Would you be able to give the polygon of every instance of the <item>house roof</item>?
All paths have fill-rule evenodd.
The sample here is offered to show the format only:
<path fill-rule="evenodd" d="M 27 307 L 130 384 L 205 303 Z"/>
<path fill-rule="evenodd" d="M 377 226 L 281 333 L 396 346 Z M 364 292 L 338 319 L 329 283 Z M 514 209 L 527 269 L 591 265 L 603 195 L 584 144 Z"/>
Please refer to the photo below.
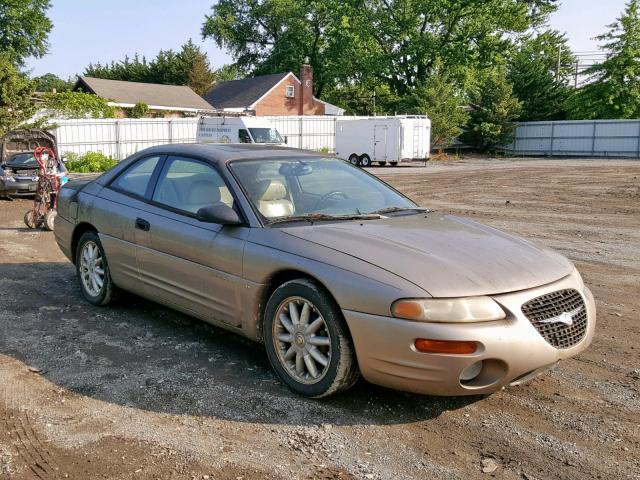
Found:
<path fill-rule="evenodd" d="M 153 109 L 184 110 L 190 111 L 203 110 L 212 110 L 212 106 L 187 86 L 168 85 L 103 79 L 83 76 L 79 78 L 75 85 L 74 90 L 80 89 L 95 94 L 121 106 L 132 106 L 139 102 L 143 102 Z"/>
<path fill-rule="evenodd" d="M 292 73 L 284 72 L 224 82 L 215 86 L 204 95 L 204 99 L 214 107 L 219 109 L 228 108 L 246 108 L 250 107 L 276 85 Z"/>

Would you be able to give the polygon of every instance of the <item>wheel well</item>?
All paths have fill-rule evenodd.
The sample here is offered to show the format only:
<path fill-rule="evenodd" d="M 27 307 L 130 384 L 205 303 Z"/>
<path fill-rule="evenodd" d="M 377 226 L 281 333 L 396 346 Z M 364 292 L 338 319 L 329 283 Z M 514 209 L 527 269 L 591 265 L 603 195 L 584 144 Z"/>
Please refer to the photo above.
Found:
<path fill-rule="evenodd" d="M 78 242 L 82 235 L 88 231 L 92 231 L 96 233 L 98 232 L 91 224 L 87 223 L 79 223 L 75 228 L 72 235 L 71 244 L 71 253 L 72 261 L 75 265 L 76 254 L 76 250 Z"/>
<path fill-rule="evenodd" d="M 259 307 L 257 327 L 257 337 L 261 342 L 263 339 L 263 326 L 264 314 L 268 300 L 276 289 L 283 284 L 289 281 L 297 279 L 308 279 L 318 284 L 330 297 L 334 302 L 338 305 L 334 297 L 324 284 L 314 277 L 304 272 L 290 269 L 277 272 L 271 277 L 263 291 L 260 302 Z"/>

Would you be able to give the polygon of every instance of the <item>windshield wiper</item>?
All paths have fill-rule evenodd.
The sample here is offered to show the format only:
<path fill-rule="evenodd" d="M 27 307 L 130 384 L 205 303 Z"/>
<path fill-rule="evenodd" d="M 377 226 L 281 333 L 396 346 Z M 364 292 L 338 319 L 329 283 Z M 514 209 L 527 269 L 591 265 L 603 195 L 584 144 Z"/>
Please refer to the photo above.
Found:
<path fill-rule="evenodd" d="M 378 214 L 382 215 L 384 214 L 397 212 L 408 211 L 425 212 L 429 212 L 429 209 L 421 207 L 403 207 L 393 206 L 391 207 L 383 208 L 370 213 L 374 214 Z"/>
<path fill-rule="evenodd" d="M 308 221 L 310 224 L 318 221 L 330 221 L 361 220 L 373 220 L 382 218 L 380 214 L 374 212 L 374 213 L 368 214 L 333 215 L 317 213 L 314 213 L 277 218 L 270 220 L 270 224 L 299 221 Z"/>

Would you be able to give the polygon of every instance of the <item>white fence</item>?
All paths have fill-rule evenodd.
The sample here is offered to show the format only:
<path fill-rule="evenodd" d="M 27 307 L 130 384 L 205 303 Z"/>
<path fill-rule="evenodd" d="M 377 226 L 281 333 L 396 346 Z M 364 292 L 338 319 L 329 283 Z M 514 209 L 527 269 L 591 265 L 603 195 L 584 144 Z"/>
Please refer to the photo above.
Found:
<path fill-rule="evenodd" d="M 593 121 L 565 121 L 520 123 L 517 128 L 514 141 L 507 149 L 510 153 L 525 155 L 571 156 L 626 157 L 640 158 L 640 120 L 597 120 Z"/>
<path fill-rule="evenodd" d="M 120 160 L 140 150 L 151 146 L 172 143 L 195 143 L 199 118 L 144 119 L 72 119 L 52 120 L 58 127 L 52 130 L 58 141 L 58 148 L 61 153 L 71 152 L 82 154 L 91 151 L 96 151 Z M 323 117 L 301 116 L 279 117 L 266 117 L 287 141 L 288 145 L 293 147 L 314 150 L 335 151 L 335 117 Z"/>
<path fill-rule="evenodd" d="M 506 150 L 511 153 L 522 155 L 628 157 L 640 158 L 640 120 L 598 120 L 588 121 L 531 122 L 518 124 L 514 141 Z M 195 143 L 198 118 L 173 118 L 169 119 L 79 119 L 54 121 L 58 126 L 53 133 L 57 136 L 60 153 L 73 152 L 80 154 L 90 151 L 98 151 L 118 159 L 122 159 L 142 149 L 155 145 L 171 143 Z M 324 116 L 265 116 L 287 140 L 289 146 L 297 148 L 335 152 L 336 117 Z"/>
<path fill-rule="evenodd" d="M 57 120 L 51 121 L 58 126 L 53 130 L 58 142 L 58 148 L 61 153 L 72 152 L 81 154 L 91 151 L 96 151 L 120 160 L 140 150 L 151 146 L 170 143 L 190 143 L 195 142 L 198 118 L 173 118 L 171 119 L 83 119 Z"/>

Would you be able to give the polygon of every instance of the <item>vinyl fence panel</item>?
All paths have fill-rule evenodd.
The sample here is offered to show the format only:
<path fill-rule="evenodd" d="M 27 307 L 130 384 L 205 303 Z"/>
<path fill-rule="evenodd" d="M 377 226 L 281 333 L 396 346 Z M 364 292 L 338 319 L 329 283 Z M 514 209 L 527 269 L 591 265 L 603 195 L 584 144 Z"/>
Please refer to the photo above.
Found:
<path fill-rule="evenodd" d="M 506 150 L 512 153 L 526 155 L 573 156 L 620 157 L 640 158 L 640 119 L 638 120 L 600 120 L 578 121 L 535 122 L 519 123 L 516 130 L 514 141 Z"/>
<path fill-rule="evenodd" d="M 81 154 L 91 151 L 99 152 L 120 160 L 140 150 L 151 146 L 172 143 L 195 143 L 198 118 L 155 119 L 145 118 L 142 119 L 68 119 L 51 121 L 57 126 L 53 131 L 58 141 L 58 146 L 61 153 L 71 152 Z"/>

